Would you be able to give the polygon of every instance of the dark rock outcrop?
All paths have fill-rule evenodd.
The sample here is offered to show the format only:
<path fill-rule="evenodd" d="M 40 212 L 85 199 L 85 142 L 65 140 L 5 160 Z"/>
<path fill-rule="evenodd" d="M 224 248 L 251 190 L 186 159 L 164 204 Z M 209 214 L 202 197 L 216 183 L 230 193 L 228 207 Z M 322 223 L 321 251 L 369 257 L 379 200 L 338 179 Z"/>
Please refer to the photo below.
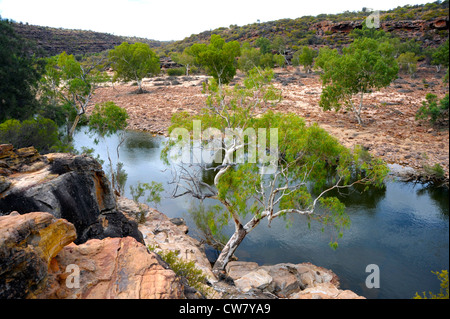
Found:
<path fill-rule="evenodd" d="M 33 148 L 15 150 L 10 146 L 3 145 L 0 149 L 0 165 L 4 167 L 0 181 L 0 215 L 6 215 L 16 210 L 21 214 L 38 211 L 47 212 L 58 218 L 66 219 L 75 226 L 77 234 L 76 244 L 83 243 L 90 239 L 101 239 L 109 237 L 123 237 L 130 236 L 143 243 L 143 237 L 137 227 L 137 223 L 127 218 L 117 209 L 114 195 L 100 164 L 92 158 L 84 155 L 75 156 L 68 154 L 49 154 L 43 157 Z"/>
<path fill-rule="evenodd" d="M 449 30 L 449 18 L 448 17 L 440 17 L 431 21 L 419 20 L 405 20 L 381 21 L 380 25 L 380 29 L 397 35 L 404 39 L 417 39 L 422 42 L 426 46 L 436 46 L 442 44 L 446 38 L 440 35 L 438 31 Z M 316 36 L 323 37 L 329 36 L 331 34 L 347 34 L 356 29 L 361 29 L 363 24 L 364 20 L 359 20 L 355 21 L 343 21 L 339 22 L 323 21 L 314 24 L 308 29 L 316 32 Z"/>

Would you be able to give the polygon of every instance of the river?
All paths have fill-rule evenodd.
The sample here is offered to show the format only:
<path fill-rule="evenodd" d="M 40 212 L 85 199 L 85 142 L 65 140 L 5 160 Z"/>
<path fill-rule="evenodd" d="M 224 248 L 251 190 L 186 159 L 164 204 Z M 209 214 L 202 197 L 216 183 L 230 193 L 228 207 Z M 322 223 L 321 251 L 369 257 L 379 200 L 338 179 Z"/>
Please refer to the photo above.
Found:
<path fill-rule="evenodd" d="M 428 188 L 419 184 L 405 183 L 389 179 L 386 183 L 386 188 L 382 190 L 372 190 L 362 195 L 355 193 L 341 199 L 346 205 L 352 223 L 339 241 L 339 247 L 333 251 L 328 245 L 330 238 L 314 226 L 309 229 L 301 216 L 291 216 L 291 227 L 286 230 L 286 222 L 281 219 L 273 221 L 270 229 L 264 221 L 251 233 L 245 238 L 235 255 L 242 261 L 253 261 L 262 265 L 288 262 L 293 263 L 308 262 L 334 271 L 340 279 L 342 289 L 349 289 L 362 296 L 372 299 L 410 299 L 418 292 L 428 291 L 439 292 L 440 283 L 431 271 L 449 270 L 449 190 L 440 188 Z M 131 198 L 129 187 L 138 183 L 155 181 L 163 183 L 165 190 L 161 203 L 156 208 L 169 217 L 183 217 L 189 227 L 191 236 L 196 237 L 198 233 L 195 225 L 187 210 L 197 203 L 189 197 L 171 198 L 171 187 L 168 183 L 173 177 L 160 158 L 164 137 L 142 132 L 126 131 L 126 140 L 120 149 L 120 161 L 124 163 L 124 168 L 128 175 L 124 196 Z M 92 139 L 82 130 L 74 136 L 75 149 L 79 149 L 83 146 L 92 147 L 101 159 L 106 159 L 106 145 L 108 145 L 113 161 L 115 161 L 115 149 L 118 142 L 117 136 L 107 137 L 106 142 L 95 145 Z M 377 265 L 379 270 L 379 288 L 367 288 L 366 278 L 375 274 L 366 269 L 367 265 Z M 224 231 L 231 233 L 231 228 Z"/>

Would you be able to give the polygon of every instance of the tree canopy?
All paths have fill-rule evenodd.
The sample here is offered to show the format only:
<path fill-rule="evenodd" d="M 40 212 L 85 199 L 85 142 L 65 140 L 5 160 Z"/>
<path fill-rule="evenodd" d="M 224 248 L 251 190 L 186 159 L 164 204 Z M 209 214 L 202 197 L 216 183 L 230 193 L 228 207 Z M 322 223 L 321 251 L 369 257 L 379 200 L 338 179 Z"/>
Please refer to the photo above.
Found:
<path fill-rule="evenodd" d="M 362 125 L 361 112 L 363 105 L 363 95 L 373 91 L 388 86 L 397 76 L 399 68 L 393 54 L 393 47 L 387 42 L 381 42 L 372 38 L 356 38 L 352 44 L 343 49 L 343 53 L 339 54 L 334 50 L 320 50 L 317 65 L 322 68 L 323 72 L 321 76 L 323 88 L 319 104 L 322 107 L 326 110 L 333 109 L 339 110 L 343 103 L 352 110 L 359 124 Z M 353 97 L 359 94 L 359 105 L 353 101 Z"/>
<path fill-rule="evenodd" d="M 236 59 L 240 54 L 240 44 L 236 41 L 232 41 L 227 43 L 218 35 L 212 34 L 209 45 L 196 43 L 190 49 L 190 53 L 196 58 L 196 63 L 204 67 L 209 75 L 213 76 L 220 84 L 227 84 L 233 79 L 236 73 L 237 63 Z"/>
<path fill-rule="evenodd" d="M 160 71 L 160 62 L 158 57 L 154 51 L 150 48 L 148 44 L 139 43 L 130 44 L 125 42 L 110 51 L 108 56 L 115 74 L 113 78 L 114 81 L 118 79 L 125 81 L 135 81 L 138 85 L 138 93 L 143 93 L 142 84 L 142 80 L 144 77 L 157 75 Z"/>
<path fill-rule="evenodd" d="M 24 120 L 33 116 L 38 108 L 38 104 L 36 98 L 36 94 L 39 80 L 43 71 L 43 61 L 36 58 L 32 52 L 34 47 L 31 43 L 21 38 L 16 34 L 8 21 L 0 18 L 0 117 L 0 123 L 9 118 Z"/>
<path fill-rule="evenodd" d="M 42 96 L 51 101 L 50 104 L 54 104 L 60 107 L 65 106 L 74 111 L 76 115 L 72 122 L 68 122 L 68 136 L 72 137 L 75 130 L 81 117 L 86 112 L 86 108 L 91 99 L 98 84 L 107 81 L 109 78 L 103 70 L 103 58 L 91 59 L 81 63 L 77 61 L 73 55 L 69 55 L 64 52 L 56 56 L 47 59 L 46 70 L 45 74 L 41 80 L 41 86 Z"/>

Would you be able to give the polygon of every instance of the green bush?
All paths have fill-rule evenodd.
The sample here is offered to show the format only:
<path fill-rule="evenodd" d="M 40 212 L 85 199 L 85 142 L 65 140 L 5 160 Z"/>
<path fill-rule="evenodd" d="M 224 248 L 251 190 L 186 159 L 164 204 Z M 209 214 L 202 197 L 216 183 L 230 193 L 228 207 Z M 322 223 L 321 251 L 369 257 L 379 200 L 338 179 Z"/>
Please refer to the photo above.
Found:
<path fill-rule="evenodd" d="M 428 177 L 433 178 L 439 179 L 444 177 L 445 176 L 445 172 L 444 170 L 439 163 L 436 163 L 436 164 L 432 166 L 428 165 L 423 165 L 423 168 Z"/>
<path fill-rule="evenodd" d="M 182 76 L 186 73 L 186 69 L 183 67 L 181 68 L 177 68 L 169 69 L 167 70 L 167 74 L 170 76 Z"/>
<path fill-rule="evenodd" d="M 438 100 L 436 95 L 429 93 L 426 96 L 426 101 L 423 101 L 422 106 L 416 113 L 416 120 L 429 120 L 432 124 L 436 124 L 437 121 L 443 119 L 448 116 L 449 102 L 449 94 L 446 94 L 444 98 L 440 100 L 438 105 Z"/>
<path fill-rule="evenodd" d="M 206 277 L 201 270 L 196 267 L 194 261 L 186 261 L 177 256 L 179 252 L 175 251 L 159 251 L 158 254 L 169 266 L 173 270 L 177 276 L 184 277 L 187 281 L 189 286 L 196 289 L 203 294 L 206 295 L 207 293 L 205 285 L 206 281 Z M 150 251 L 154 251 L 159 247 L 152 246 L 148 246 Z"/>
<path fill-rule="evenodd" d="M 66 151 L 71 148 L 64 144 L 60 141 L 58 129 L 57 125 L 52 120 L 41 117 L 27 120 L 21 122 L 15 119 L 7 120 L 0 125 L 0 144 L 11 144 L 16 148 L 20 148 L 33 146 L 42 154 L 53 152 Z"/>

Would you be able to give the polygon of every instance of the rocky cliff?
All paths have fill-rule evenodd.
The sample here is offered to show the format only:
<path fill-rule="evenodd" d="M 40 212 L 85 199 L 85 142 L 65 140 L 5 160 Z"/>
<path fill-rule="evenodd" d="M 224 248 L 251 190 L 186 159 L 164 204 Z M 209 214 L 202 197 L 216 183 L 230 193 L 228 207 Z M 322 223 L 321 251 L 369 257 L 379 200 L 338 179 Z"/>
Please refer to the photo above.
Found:
<path fill-rule="evenodd" d="M 92 158 L 84 155 L 76 156 L 68 154 L 49 154 L 42 157 L 33 147 L 22 149 L 14 149 L 12 145 L 0 145 L 0 214 L 6 215 L 15 210 L 21 214 L 32 212 L 47 212 L 58 218 L 65 219 L 74 225 L 77 233 L 76 244 L 83 243 L 90 239 L 101 239 L 109 237 L 123 237 L 130 236 L 143 243 L 142 235 L 138 230 L 136 222 L 128 219 L 117 210 L 114 195 L 100 164 Z"/>
<path fill-rule="evenodd" d="M 431 21 L 419 20 L 408 20 L 386 21 L 380 22 L 380 30 L 383 30 L 404 39 L 415 39 L 421 42 L 425 47 L 430 46 L 437 46 L 443 43 L 448 36 L 449 27 L 449 16 L 445 17 L 440 17 Z M 341 36 L 343 42 L 349 41 L 347 34 L 356 29 L 361 29 L 365 20 L 346 21 L 338 22 L 333 22 L 325 20 L 314 24 L 310 26 L 309 31 L 315 31 L 317 37 L 324 38 L 337 37 Z M 439 31 L 443 31 L 447 36 L 443 36 Z"/>
<path fill-rule="evenodd" d="M 112 49 L 123 42 L 127 42 L 131 43 L 140 42 L 147 43 L 150 47 L 155 48 L 167 43 L 161 41 L 132 37 L 126 37 L 105 33 L 90 31 L 55 28 L 18 23 L 13 23 L 14 30 L 18 35 L 35 43 L 40 50 L 39 54 L 45 56 L 53 56 L 65 52 L 68 54 L 80 55 L 96 53 Z"/>

